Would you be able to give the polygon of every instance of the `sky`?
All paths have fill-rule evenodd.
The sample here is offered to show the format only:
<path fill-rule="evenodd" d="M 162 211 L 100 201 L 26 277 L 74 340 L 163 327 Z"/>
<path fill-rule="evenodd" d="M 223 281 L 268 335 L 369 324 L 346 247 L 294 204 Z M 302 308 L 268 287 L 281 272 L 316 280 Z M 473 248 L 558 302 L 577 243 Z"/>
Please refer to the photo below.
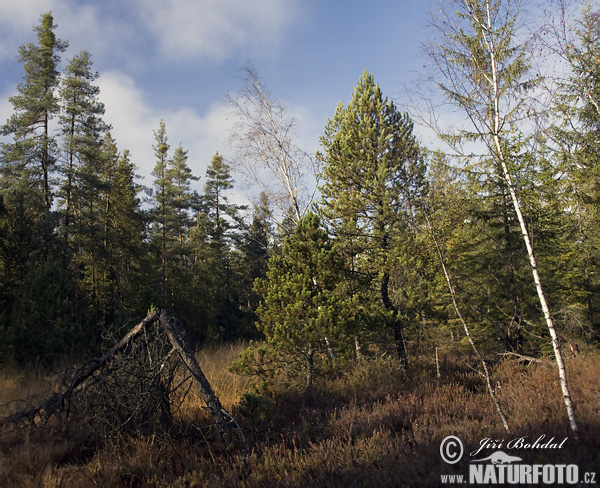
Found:
<path fill-rule="evenodd" d="M 91 53 L 94 69 L 99 72 L 100 100 L 106 105 L 105 121 L 112 125 L 111 132 L 121 150 L 128 149 L 145 186 L 151 184 L 150 173 L 155 163 L 153 155 L 154 132 L 163 118 L 172 151 L 180 144 L 188 151 L 188 165 L 201 180 L 196 184 L 201 191 L 207 165 L 217 151 L 227 158 L 233 156 L 228 147 L 228 137 L 233 121 L 228 115 L 227 94 L 242 89 L 241 69 L 252 64 L 274 98 L 281 100 L 298 122 L 296 138 L 299 146 L 311 153 L 319 149 L 319 141 L 328 117 L 332 117 L 339 101 L 347 103 L 362 73 L 367 69 L 379 84 L 385 96 L 395 101 L 400 99 L 405 85 L 424 64 L 419 47 L 428 17 L 427 13 L 439 0 L 231 0 L 0 0 L 0 124 L 10 117 L 13 108 L 8 100 L 23 77 L 23 67 L 16 59 L 18 46 L 37 41 L 33 27 L 39 24 L 41 15 L 51 10 L 56 26 L 55 35 L 70 45 L 62 55 L 62 67 L 82 49 Z M 245 185 L 242 176 L 236 176 L 238 190 L 250 194 L 253 190 Z"/>

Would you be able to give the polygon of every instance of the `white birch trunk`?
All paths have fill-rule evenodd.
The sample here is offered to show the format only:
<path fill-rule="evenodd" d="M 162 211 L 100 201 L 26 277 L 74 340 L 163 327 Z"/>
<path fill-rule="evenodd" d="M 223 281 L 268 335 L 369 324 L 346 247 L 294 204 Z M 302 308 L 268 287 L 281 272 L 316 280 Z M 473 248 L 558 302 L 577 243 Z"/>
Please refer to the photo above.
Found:
<path fill-rule="evenodd" d="M 578 430 L 567 380 L 566 371 L 561 351 L 558 337 L 545 296 L 539 274 L 530 237 L 526 225 L 512 179 L 502 147 L 499 134 L 501 129 L 500 116 L 500 107 L 498 77 L 498 70 L 496 56 L 496 47 L 492 38 L 484 35 L 490 55 L 493 96 L 494 105 L 493 109 L 494 113 L 492 133 L 496 159 L 500 163 L 504 179 L 508 187 L 514 209 L 518 219 L 522 235 L 526 248 L 534 282 L 540 303 L 551 339 L 556 362 L 558 369 L 561 388 L 571 428 L 576 438 Z M 487 26 L 484 27 L 484 32 L 489 33 L 492 29 L 492 24 L 489 0 L 486 0 Z"/>
<path fill-rule="evenodd" d="M 361 347 L 358 336 L 354 336 L 354 340 L 356 359 L 359 364 L 362 360 L 362 356 Z"/>

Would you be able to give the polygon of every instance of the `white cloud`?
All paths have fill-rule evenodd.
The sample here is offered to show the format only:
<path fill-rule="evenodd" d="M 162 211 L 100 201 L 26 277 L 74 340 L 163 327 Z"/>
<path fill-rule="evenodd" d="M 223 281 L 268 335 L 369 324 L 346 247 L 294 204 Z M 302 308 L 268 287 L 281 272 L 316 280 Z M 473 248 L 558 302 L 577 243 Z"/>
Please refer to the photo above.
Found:
<path fill-rule="evenodd" d="M 27 42 L 36 42 L 32 28 L 37 25 L 42 14 L 51 10 L 58 28 L 55 32 L 57 37 L 70 42 L 68 57 L 83 49 L 92 53 L 96 60 L 118 59 L 124 64 L 135 64 L 140 53 L 155 50 L 161 60 L 189 61 L 190 57 L 221 61 L 237 53 L 248 58 L 277 48 L 290 25 L 298 20 L 301 13 L 299 0 L 178 0 L 135 0 L 131 2 L 122 2 L 118 0 L 104 0 L 98 3 L 67 0 L 0 0 L 0 61 L 14 59 L 19 46 Z"/>
<path fill-rule="evenodd" d="M 228 56 L 233 52 L 243 49 L 245 54 L 251 53 L 259 48 L 263 50 L 274 47 L 279 43 L 284 32 L 298 15 L 297 0 L 138 0 L 139 13 L 157 41 L 161 53 L 168 58 L 206 57 L 219 60 Z"/>
<path fill-rule="evenodd" d="M 0 20 L 2 26 L 10 29 L 14 32 L 18 32 L 22 27 L 31 28 L 31 19 L 37 20 L 41 14 L 50 10 L 54 0 L 32 0 L 17 2 L 9 0 L 0 0 L 0 9 L 3 13 L 2 20 Z"/>
<path fill-rule="evenodd" d="M 126 39 L 130 38 L 131 30 L 126 24 L 124 19 L 114 15 L 107 15 L 103 13 L 102 7 L 108 3 L 102 4 L 83 5 L 65 4 L 59 5 L 53 9 L 54 20 L 58 25 L 56 33 L 59 38 L 68 40 L 70 45 L 69 57 L 82 50 L 92 53 L 93 59 L 119 56 L 123 55 L 123 48 Z"/>
<path fill-rule="evenodd" d="M 9 63 L 15 59 L 19 47 L 29 42 L 36 43 L 37 39 L 33 29 L 39 24 L 41 15 L 51 11 L 57 28 L 55 32 L 58 39 L 69 42 L 69 48 L 62 56 L 64 62 L 82 49 L 91 52 L 94 59 L 111 60 L 117 58 L 132 61 L 127 52 L 140 36 L 130 21 L 130 12 L 125 4 L 119 6 L 119 0 L 105 0 L 99 4 L 80 3 L 67 0 L 0 0 L 0 61 Z M 15 66 L 7 65 L 10 70 Z M 115 14 L 117 6 L 119 11 Z"/>
<path fill-rule="evenodd" d="M 6 123 L 11 116 L 13 112 L 13 105 L 8 101 L 9 97 L 16 94 L 16 90 L 12 90 L 2 93 L 0 96 L 0 126 Z M 12 138 L 9 136 L 4 136 L 0 134 L 0 142 L 7 142 Z"/>
<path fill-rule="evenodd" d="M 114 126 L 111 132 L 121 150 L 130 149 L 133 163 L 138 167 L 138 173 L 144 177 L 142 184 L 149 187 L 152 183 L 151 171 L 156 163 L 152 147 L 155 141 L 153 131 L 157 130 L 161 119 L 165 121 L 167 134 L 172 153 L 180 143 L 188 153 L 188 163 L 195 176 L 201 177 L 200 181 L 195 183 L 194 188 L 201 193 L 204 185 L 206 168 L 217 150 L 227 159 L 234 157 L 228 146 L 228 138 L 234 122 L 229 109 L 225 101 L 212 104 L 202 113 L 187 107 L 180 107 L 161 112 L 150 104 L 149 100 L 130 76 L 113 70 L 105 74 L 97 81 L 101 91 L 101 99 L 105 105 L 106 111 L 105 120 Z M 305 107 L 295 105 L 287 107 L 288 113 L 299 121 L 295 139 L 300 147 L 310 152 L 317 150 L 317 139 L 322 129 Z M 233 175 L 236 181 L 234 192 L 230 196 L 235 203 L 246 204 L 258 190 L 247 184 L 242 175 Z M 306 184 L 313 190 L 314 181 L 307 175 Z"/>
<path fill-rule="evenodd" d="M 9 59 L 14 59 L 17 54 L 17 47 L 23 43 L 35 40 L 32 30 L 33 26 L 39 24 L 39 19 L 41 14 L 50 10 L 52 4 L 52 0 L 34 0 L 26 1 L 0 0 L 0 60 Z"/>

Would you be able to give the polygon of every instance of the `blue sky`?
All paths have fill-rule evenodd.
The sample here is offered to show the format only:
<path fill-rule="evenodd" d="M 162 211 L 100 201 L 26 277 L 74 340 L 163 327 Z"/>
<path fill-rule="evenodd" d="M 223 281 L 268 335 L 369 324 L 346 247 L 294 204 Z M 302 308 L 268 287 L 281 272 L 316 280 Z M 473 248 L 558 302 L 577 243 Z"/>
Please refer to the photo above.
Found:
<path fill-rule="evenodd" d="M 4 122 L 13 110 L 8 100 L 24 71 L 16 59 L 18 46 L 36 40 L 32 27 L 38 25 L 41 14 L 52 10 L 57 28 L 55 32 L 58 38 L 69 41 L 69 48 L 63 55 L 63 65 L 81 50 L 89 51 L 100 78 L 101 99 L 106 105 L 106 121 L 113 125 L 112 133 L 121 149 L 129 149 L 146 186 L 151 182 L 149 174 L 154 164 L 152 151 L 153 133 L 162 117 L 165 121 L 172 150 L 180 143 L 189 151 L 189 164 L 195 174 L 203 178 L 207 164 L 216 150 L 228 157 L 227 136 L 232 123 L 227 114 L 226 93 L 241 89 L 240 68 L 251 63 L 268 86 L 273 97 L 282 100 L 299 123 L 297 139 L 300 146 L 312 152 L 319 148 L 318 137 L 322 134 L 327 117 L 332 117 L 338 101 L 347 102 L 362 72 L 368 68 L 388 98 L 397 100 L 403 91 L 402 87 L 423 64 L 417 44 L 422 40 L 428 12 L 440 0 L 369 0 L 160 0 L 0 0 L 0 121 Z"/>

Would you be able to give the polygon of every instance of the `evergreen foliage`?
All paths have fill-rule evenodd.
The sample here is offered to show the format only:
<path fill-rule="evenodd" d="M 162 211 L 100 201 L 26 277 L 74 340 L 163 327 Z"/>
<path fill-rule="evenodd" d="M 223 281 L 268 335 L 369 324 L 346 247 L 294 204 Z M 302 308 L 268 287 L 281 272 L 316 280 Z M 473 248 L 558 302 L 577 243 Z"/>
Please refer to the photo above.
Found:
<path fill-rule="evenodd" d="M 51 133 L 50 122 L 59 112 L 60 107 L 56 92 L 59 82 L 59 72 L 60 54 L 68 45 L 56 38 L 54 31 L 56 27 L 51 13 L 42 14 L 40 25 L 34 27 L 38 40 L 38 44 L 29 43 L 19 48 L 18 59 L 24 66 L 24 80 L 17 85 L 18 94 L 9 98 L 14 108 L 14 113 L 2 128 L 3 135 L 12 135 L 14 140 L 13 144 L 3 144 L 3 188 L 27 195 L 30 205 L 38 211 L 50 212 L 52 201 L 51 177 L 56 161 L 57 144 Z"/>
<path fill-rule="evenodd" d="M 600 152 L 600 19 L 598 12 L 592 12 L 591 7 L 586 4 L 573 30 L 574 38 L 563 55 L 572 68 L 570 78 L 558 84 L 559 89 L 553 109 L 558 114 L 549 136 L 557 149 L 554 164 L 566 175 L 561 179 L 562 187 L 558 189 L 563 196 L 562 207 L 569 208 L 565 217 L 567 221 L 562 239 L 566 241 L 558 257 L 569 263 L 569 279 L 561 285 L 567 297 L 565 308 L 577 308 L 585 312 L 585 320 L 574 319 L 575 323 L 584 323 L 589 336 L 600 338 L 600 275 L 598 265 L 600 261 L 600 235 L 598 231 L 600 223 L 600 167 L 598 163 Z"/>
<path fill-rule="evenodd" d="M 331 243 L 327 233 L 320 225 L 320 220 L 314 213 L 308 212 L 301 220 L 294 234 L 288 237 L 284 243 L 281 255 L 274 256 L 269 260 L 266 278 L 256 280 L 255 289 L 262 299 L 257 311 L 258 318 L 257 327 L 264 334 L 265 342 L 261 345 L 252 345 L 233 366 L 233 370 L 249 374 L 271 374 L 282 371 L 291 376 L 303 373 L 306 391 L 311 389 L 316 374 L 327 360 L 327 341 L 342 341 L 345 335 L 345 319 L 351 312 L 338 292 L 341 262 Z"/>
<path fill-rule="evenodd" d="M 516 45 L 515 29 L 521 12 L 493 9 L 513 4 L 481 1 L 461 2 L 452 41 L 441 46 L 436 60 L 449 70 L 439 88 L 475 122 L 473 128 L 441 136 L 452 146 L 477 148 L 454 161 L 442 153 L 427 153 L 417 140 L 411 118 L 383 95 L 372 74 L 365 70 L 347 104 L 339 103 L 321 138 L 320 202 L 306 211 L 312 192 L 305 177 L 312 167 L 312 157 L 298 150 L 290 138 L 296 124 L 279 101 L 273 100 L 255 71 L 248 69 L 247 92 L 230 98 L 246 126 L 234 139 L 240 159 L 232 162 L 215 152 L 200 186 L 192 170 L 197 161 L 180 145 L 171 150 L 164 120 L 154 133 L 155 167 L 148 205 L 144 208 L 130 151 L 120 148 L 107 125 L 90 53 L 81 50 L 61 68 L 61 57 L 68 44 L 57 39 L 52 14 L 44 14 L 34 29 L 38 41 L 21 46 L 17 55 L 25 74 L 10 102 L 14 112 L 1 129 L 6 138 L 0 149 L 0 361 L 30 361 L 96 352 L 117 327 L 142 317 L 151 304 L 167 308 L 184 321 L 190 338 L 198 344 L 242 338 L 260 339 L 235 364 L 236 371 L 301 378 L 307 390 L 322 371 L 392 346 L 407 367 L 409 353 L 422 341 L 464 347 L 431 236 L 434 232 L 461 307 L 474 338 L 486 359 L 506 352 L 531 355 L 552 354 L 531 278 L 532 269 L 513 198 L 516 194 L 561 341 L 597 341 L 600 321 L 600 215 L 598 15 L 588 8 L 571 29 L 575 39 L 564 54 L 571 76 L 558 83 L 551 124 L 535 133 L 522 124 L 528 95 L 540 80 L 530 79 L 526 45 Z M 262 193 L 251 211 L 237 203 L 234 169 L 251 174 L 254 167 Z M 484 7 L 491 7 L 497 51 L 497 93 L 492 93 Z"/>
<path fill-rule="evenodd" d="M 329 228 L 335 238 L 335 245 L 345 256 L 350 292 L 361 296 L 370 329 L 381 322 L 393 329 L 398 354 L 407 365 L 404 330 L 416 320 L 420 304 L 390 285 L 393 269 L 413 267 L 413 246 L 419 223 L 419 203 L 426 193 L 424 156 L 413 134 L 413 125 L 408 115 L 400 113 L 393 103 L 384 98 L 372 75 L 365 71 L 347 106 L 339 104 L 333 119 L 329 119 L 321 142 L 325 152 L 322 157 L 325 164 L 322 176 L 325 182 L 321 188 L 323 197 L 321 208 Z"/>

